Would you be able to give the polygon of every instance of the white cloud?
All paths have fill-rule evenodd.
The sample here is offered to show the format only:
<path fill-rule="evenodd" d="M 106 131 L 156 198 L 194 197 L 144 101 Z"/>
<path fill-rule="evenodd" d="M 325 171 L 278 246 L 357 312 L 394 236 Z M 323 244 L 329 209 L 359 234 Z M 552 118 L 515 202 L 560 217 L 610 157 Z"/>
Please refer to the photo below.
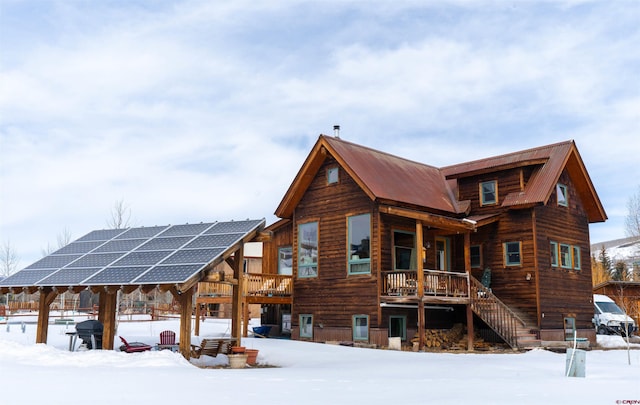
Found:
<path fill-rule="evenodd" d="M 564 2 L 532 3 L 472 2 L 374 2 L 363 8 L 359 2 L 336 3 L 274 2 L 269 3 L 188 1 L 176 3 L 94 4 L 52 2 L 38 10 L 29 2 L 8 4 L 1 34 L 15 36 L 17 45 L 4 48 L 0 74 L 1 210 L 0 237 L 12 239 L 27 258 L 67 227 L 77 236 L 104 225 L 115 200 L 125 199 L 141 225 L 252 217 L 270 217 L 320 132 L 330 133 L 332 124 L 342 124 L 342 138 L 437 166 L 574 138 L 610 215 L 619 219 L 620 203 L 624 179 L 637 178 L 639 89 L 636 78 L 639 62 L 638 8 L 634 3 Z"/>

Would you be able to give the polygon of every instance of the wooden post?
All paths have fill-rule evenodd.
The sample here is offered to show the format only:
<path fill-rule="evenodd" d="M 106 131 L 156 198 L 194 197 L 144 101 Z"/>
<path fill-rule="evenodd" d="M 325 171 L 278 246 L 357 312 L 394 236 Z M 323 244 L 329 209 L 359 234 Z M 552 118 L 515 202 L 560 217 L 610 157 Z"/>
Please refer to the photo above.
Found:
<path fill-rule="evenodd" d="M 425 319 L 424 296 L 424 266 L 423 233 L 423 226 L 421 220 L 416 220 L 416 257 L 417 281 L 418 311 L 418 324 L 419 346 L 419 350 L 423 350 L 425 343 L 425 325 L 426 321 Z"/>
<path fill-rule="evenodd" d="M 176 291 L 172 290 L 172 293 L 180 305 L 180 337 L 179 348 L 181 353 L 187 360 L 190 358 L 191 344 L 191 324 L 193 309 L 193 298 L 195 286 L 184 292 L 180 293 Z"/>
<path fill-rule="evenodd" d="M 36 335 L 36 343 L 47 343 L 49 316 L 50 304 L 54 301 L 58 294 L 58 292 L 49 287 L 44 287 L 40 292 L 39 307 L 39 311 Z"/>
<path fill-rule="evenodd" d="M 236 251 L 232 262 L 233 274 L 233 278 L 239 281 L 233 286 L 232 301 L 232 325 L 231 329 L 232 337 L 237 339 L 237 345 L 241 346 L 242 324 L 242 281 L 241 283 L 242 278 L 243 250 L 242 244 Z"/>
<path fill-rule="evenodd" d="M 195 336 L 199 336 L 199 331 L 201 319 L 201 304 L 196 301 L 195 310 L 195 323 L 194 332 Z"/>
<path fill-rule="evenodd" d="M 106 305 L 106 295 L 107 295 L 104 288 L 103 288 L 99 291 L 98 302 L 98 318 L 97 320 L 104 324 L 104 309 Z"/>
<path fill-rule="evenodd" d="M 470 302 L 466 304 L 467 337 L 468 351 L 474 351 L 474 334 L 473 317 L 473 313 L 471 308 L 471 304 Z M 465 232 L 464 237 L 464 259 L 465 271 L 468 277 L 468 282 L 469 282 L 471 267 L 470 244 L 470 232 Z M 471 298 L 469 296 L 469 301 Z"/>
<path fill-rule="evenodd" d="M 103 325 L 102 349 L 108 350 L 112 350 L 114 346 L 114 341 L 116 330 L 116 315 L 117 309 L 118 287 L 109 287 L 100 293 L 100 304 L 99 317 Z"/>

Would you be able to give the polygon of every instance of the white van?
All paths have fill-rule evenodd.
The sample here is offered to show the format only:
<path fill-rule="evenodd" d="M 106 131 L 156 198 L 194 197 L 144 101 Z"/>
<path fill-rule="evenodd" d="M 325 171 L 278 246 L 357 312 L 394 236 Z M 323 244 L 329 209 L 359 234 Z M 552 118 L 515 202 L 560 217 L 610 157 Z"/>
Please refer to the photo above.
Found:
<path fill-rule="evenodd" d="M 593 322 L 596 328 L 597 334 L 616 334 L 624 336 L 628 333 L 631 334 L 638 330 L 633 319 L 624 313 L 624 312 L 612 299 L 605 295 L 594 294 L 594 315 Z"/>

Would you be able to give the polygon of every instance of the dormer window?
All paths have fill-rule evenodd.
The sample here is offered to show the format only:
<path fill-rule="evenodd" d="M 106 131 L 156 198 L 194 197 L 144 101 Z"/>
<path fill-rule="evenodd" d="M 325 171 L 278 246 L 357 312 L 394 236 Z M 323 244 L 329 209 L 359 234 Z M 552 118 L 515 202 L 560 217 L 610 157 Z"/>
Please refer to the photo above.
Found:
<path fill-rule="evenodd" d="M 557 196 L 557 204 L 561 206 L 568 206 L 568 191 L 567 186 L 562 184 L 558 183 L 556 188 Z"/>
<path fill-rule="evenodd" d="M 489 181 L 480 183 L 480 200 L 481 206 L 489 205 L 493 205 L 497 203 L 497 181 Z"/>
<path fill-rule="evenodd" d="M 339 182 L 339 168 L 337 167 L 332 167 L 327 169 L 327 183 L 330 184 L 335 184 Z"/>

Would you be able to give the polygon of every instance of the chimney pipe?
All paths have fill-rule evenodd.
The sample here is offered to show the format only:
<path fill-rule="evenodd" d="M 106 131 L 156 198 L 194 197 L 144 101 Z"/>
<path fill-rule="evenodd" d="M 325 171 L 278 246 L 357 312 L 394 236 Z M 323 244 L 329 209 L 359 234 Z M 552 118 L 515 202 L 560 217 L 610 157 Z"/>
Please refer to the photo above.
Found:
<path fill-rule="evenodd" d="M 334 125 L 333 127 L 334 133 L 334 137 L 339 138 L 340 138 L 340 125 Z"/>

